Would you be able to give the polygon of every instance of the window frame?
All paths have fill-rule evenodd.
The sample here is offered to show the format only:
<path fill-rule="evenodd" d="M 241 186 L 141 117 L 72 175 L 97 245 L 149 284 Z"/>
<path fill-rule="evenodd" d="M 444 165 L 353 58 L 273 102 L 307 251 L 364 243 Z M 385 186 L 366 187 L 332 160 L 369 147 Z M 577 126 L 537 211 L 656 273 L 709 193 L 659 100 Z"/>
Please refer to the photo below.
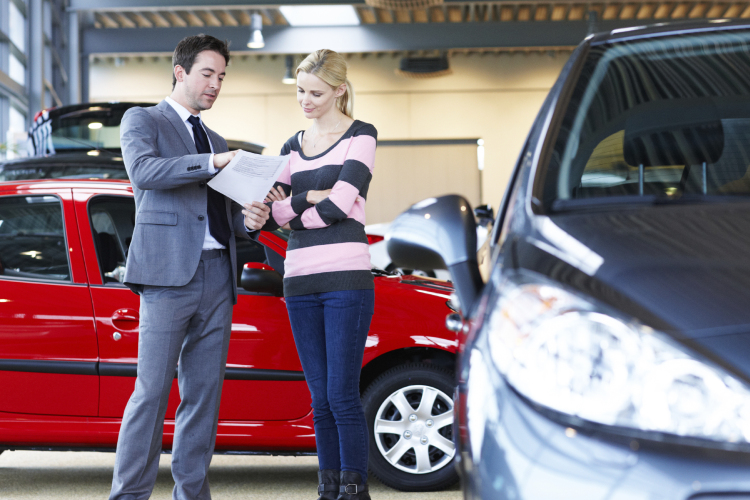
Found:
<path fill-rule="evenodd" d="M 62 218 L 63 240 L 65 245 L 65 257 L 69 272 L 67 280 L 11 276 L 0 274 L 0 280 L 14 281 L 19 282 L 30 282 L 56 284 L 75 284 L 73 277 L 73 269 L 69 251 L 70 245 L 66 223 L 66 216 L 64 203 L 62 197 L 55 193 L 45 193 L 43 194 L 21 194 L 5 195 L 0 198 L 0 205 L 6 200 L 14 198 L 49 197 L 53 197 L 58 200 L 60 209 L 60 214 Z"/>

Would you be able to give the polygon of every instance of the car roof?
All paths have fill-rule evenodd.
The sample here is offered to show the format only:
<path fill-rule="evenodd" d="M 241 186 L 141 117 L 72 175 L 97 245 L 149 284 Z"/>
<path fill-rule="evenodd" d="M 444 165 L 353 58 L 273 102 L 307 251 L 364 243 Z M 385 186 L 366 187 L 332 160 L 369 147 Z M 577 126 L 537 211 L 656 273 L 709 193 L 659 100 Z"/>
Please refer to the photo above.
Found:
<path fill-rule="evenodd" d="M 120 167 L 124 168 L 123 159 L 119 154 L 109 154 L 105 152 L 97 156 L 91 156 L 85 153 L 77 152 L 73 153 L 62 153 L 53 155 L 18 158 L 0 162 L 0 167 L 13 169 L 14 168 L 21 168 L 29 166 L 39 167 L 50 166 L 58 166 L 71 164 L 82 165 L 110 165 L 114 167 Z"/>
<path fill-rule="evenodd" d="M 667 22 L 616 29 L 591 35 L 588 39 L 591 45 L 597 45 L 618 42 L 695 33 L 750 29 L 750 21 L 744 20 L 722 19 Z"/>
<path fill-rule="evenodd" d="M 33 190 L 46 189 L 54 190 L 61 189 L 86 189 L 119 190 L 125 193 L 132 193 L 132 186 L 128 180 L 83 179 L 68 180 L 70 179 L 35 179 L 33 180 L 24 180 L 0 182 L 0 191 L 4 192 L 29 189 Z"/>

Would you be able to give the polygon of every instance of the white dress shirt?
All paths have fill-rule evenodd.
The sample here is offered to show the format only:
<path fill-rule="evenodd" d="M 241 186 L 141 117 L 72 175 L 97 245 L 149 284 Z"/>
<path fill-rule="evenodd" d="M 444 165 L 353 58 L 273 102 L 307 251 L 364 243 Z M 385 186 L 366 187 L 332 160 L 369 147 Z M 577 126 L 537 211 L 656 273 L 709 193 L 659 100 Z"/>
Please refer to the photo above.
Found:
<path fill-rule="evenodd" d="M 175 110 L 182 120 L 188 131 L 192 140 L 194 141 L 194 133 L 193 126 L 188 120 L 189 116 L 194 116 L 183 106 L 171 98 L 168 95 L 165 99 L 170 106 Z M 203 247 L 204 250 L 217 249 L 225 249 L 226 247 L 220 244 L 210 233 L 208 219 L 207 221 Z M 209 157 L 208 164 L 208 170 L 211 175 L 216 174 L 216 169 L 213 164 L 213 153 L 214 149 L 209 136 L 206 131 L 206 134 L 212 153 Z M 203 126 L 202 119 L 201 121 L 201 126 Z M 197 116 L 200 118 L 200 112 Z"/>

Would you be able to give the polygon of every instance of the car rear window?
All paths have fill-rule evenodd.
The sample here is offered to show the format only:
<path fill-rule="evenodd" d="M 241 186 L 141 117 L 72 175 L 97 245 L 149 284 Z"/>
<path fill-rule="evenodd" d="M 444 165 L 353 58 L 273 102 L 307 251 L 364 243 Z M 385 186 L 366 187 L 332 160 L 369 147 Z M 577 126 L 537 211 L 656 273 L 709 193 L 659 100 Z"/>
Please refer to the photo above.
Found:
<path fill-rule="evenodd" d="M 62 205 L 56 196 L 14 196 L 0 199 L 0 276 L 7 278 L 52 280 L 59 281 L 69 281 L 71 277 L 64 231 Z"/>
<path fill-rule="evenodd" d="M 588 205 L 593 201 L 619 203 L 665 201 L 697 202 L 750 195 L 750 37 L 748 31 L 728 31 L 695 33 L 603 44 L 591 48 L 558 133 L 552 158 L 536 181 L 542 185 L 543 205 L 553 210 Z"/>
<path fill-rule="evenodd" d="M 91 107 L 86 109 L 73 111 L 53 117 L 51 121 L 51 134 L 52 152 L 58 152 L 68 150 L 83 150 L 120 149 L 120 125 L 122 117 L 126 110 L 121 107 Z"/>

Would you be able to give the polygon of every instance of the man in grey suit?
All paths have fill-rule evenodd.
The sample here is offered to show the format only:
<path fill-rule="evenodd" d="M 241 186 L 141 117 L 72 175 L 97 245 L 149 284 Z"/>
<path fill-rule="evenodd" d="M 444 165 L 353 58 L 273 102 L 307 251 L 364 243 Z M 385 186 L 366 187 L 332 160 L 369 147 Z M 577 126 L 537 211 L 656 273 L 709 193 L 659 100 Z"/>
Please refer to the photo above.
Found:
<path fill-rule="evenodd" d="M 126 407 L 118 440 L 111 500 L 142 500 L 150 497 L 155 482 L 162 445 L 163 424 L 171 385 L 177 368 L 181 402 L 177 411 L 172 456 L 172 473 L 175 481 L 173 500 L 211 499 L 207 474 L 214 448 L 220 399 L 231 330 L 232 307 L 236 302 L 236 264 L 235 235 L 248 238 L 268 219 L 269 209 L 260 202 L 241 207 L 207 186 L 207 180 L 230 162 L 236 152 L 228 152 L 226 141 L 201 123 L 200 112 L 211 108 L 219 93 L 229 58 L 228 44 L 208 35 L 188 36 L 178 44 L 173 57 L 173 93 L 155 107 L 128 109 L 121 122 L 121 140 L 124 162 L 133 187 L 136 204 L 136 221 L 127 261 L 125 283 L 141 295 L 137 377 L 135 389 Z"/>

